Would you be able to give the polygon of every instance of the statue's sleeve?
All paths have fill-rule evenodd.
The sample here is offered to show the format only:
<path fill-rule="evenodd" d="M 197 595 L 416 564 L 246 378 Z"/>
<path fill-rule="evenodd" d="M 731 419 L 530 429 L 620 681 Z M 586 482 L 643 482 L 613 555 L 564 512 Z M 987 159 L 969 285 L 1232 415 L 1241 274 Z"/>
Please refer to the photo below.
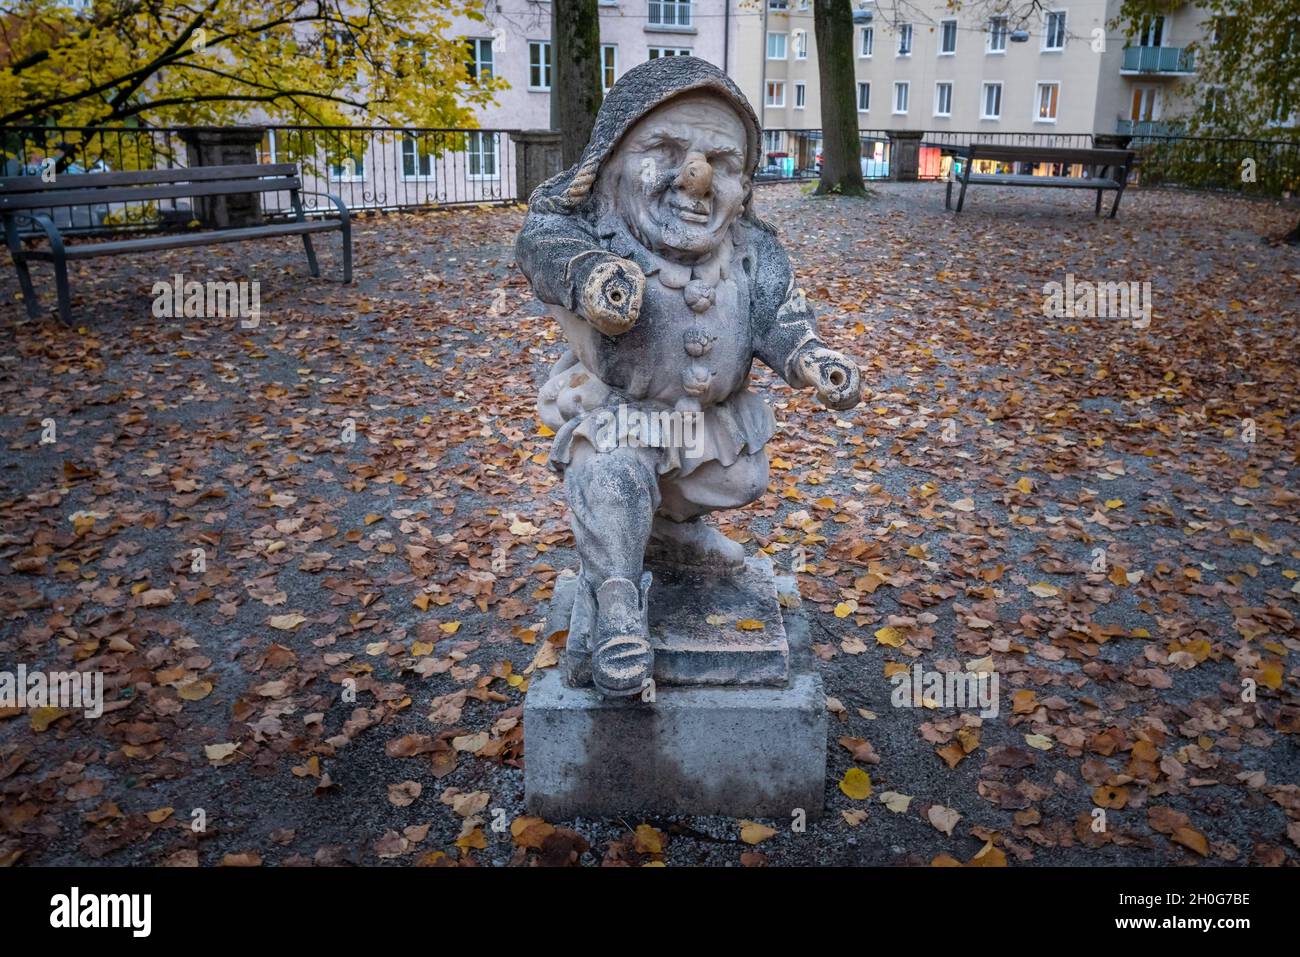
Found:
<path fill-rule="evenodd" d="M 619 258 L 604 248 L 581 216 L 530 211 L 516 242 L 516 260 L 529 281 L 536 296 L 544 302 L 576 311 L 578 293 L 595 267 L 602 262 Z"/>
<path fill-rule="evenodd" d="M 805 385 L 797 370 L 794 360 L 800 349 L 810 343 L 821 345 L 816 328 L 814 314 L 801 289 L 796 287 L 793 272 L 784 248 L 773 233 L 755 228 L 752 251 L 754 277 L 751 292 L 751 326 L 754 338 L 756 356 L 790 384 L 798 389 Z"/>

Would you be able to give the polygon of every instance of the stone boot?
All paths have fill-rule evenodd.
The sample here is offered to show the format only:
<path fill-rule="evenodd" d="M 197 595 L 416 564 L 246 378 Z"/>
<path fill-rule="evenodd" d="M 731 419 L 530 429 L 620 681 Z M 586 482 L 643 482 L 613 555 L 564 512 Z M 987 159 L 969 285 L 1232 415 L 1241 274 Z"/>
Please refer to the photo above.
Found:
<path fill-rule="evenodd" d="M 640 693 L 644 679 L 651 678 L 653 671 L 653 651 L 646 624 L 646 609 L 642 606 L 640 592 L 633 582 L 624 578 L 610 578 L 600 586 L 596 594 L 596 622 L 591 644 L 591 670 L 593 685 L 603 694 L 609 696 L 624 696 Z"/>
<path fill-rule="evenodd" d="M 675 522 L 660 516 L 654 516 L 650 541 L 646 555 L 647 559 L 678 567 L 700 568 L 724 573 L 733 573 L 743 569 L 745 561 L 745 548 L 699 518 L 685 522 Z"/>

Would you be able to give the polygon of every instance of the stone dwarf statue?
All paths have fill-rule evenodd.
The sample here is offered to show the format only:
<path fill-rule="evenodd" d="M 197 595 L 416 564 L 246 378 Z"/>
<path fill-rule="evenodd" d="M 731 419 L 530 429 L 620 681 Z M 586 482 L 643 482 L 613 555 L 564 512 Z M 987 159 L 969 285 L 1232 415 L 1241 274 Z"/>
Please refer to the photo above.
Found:
<path fill-rule="evenodd" d="M 585 601 L 594 624 L 589 636 L 592 683 L 605 695 L 636 694 L 652 674 L 654 651 L 647 628 L 645 558 L 725 574 L 744 567 L 743 547 L 700 520 L 707 512 L 746 505 L 765 493 L 769 469 L 764 447 L 775 432 L 775 417 L 765 402 L 745 387 L 756 356 L 795 388 L 811 387 L 825 406 L 844 411 L 861 401 L 859 370 L 853 360 L 824 347 L 775 231 L 751 210 L 752 182 L 760 157 L 760 125 L 742 93 L 725 74 L 701 58 L 675 57 L 651 60 L 628 71 L 606 96 L 581 161 L 535 190 L 515 254 L 523 272 L 562 327 L 569 346 L 540 392 L 540 418 L 556 432 L 549 464 L 563 476 L 581 566 L 577 602 Z M 682 425 L 668 442 L 642 426 L 671 417 Z"/>

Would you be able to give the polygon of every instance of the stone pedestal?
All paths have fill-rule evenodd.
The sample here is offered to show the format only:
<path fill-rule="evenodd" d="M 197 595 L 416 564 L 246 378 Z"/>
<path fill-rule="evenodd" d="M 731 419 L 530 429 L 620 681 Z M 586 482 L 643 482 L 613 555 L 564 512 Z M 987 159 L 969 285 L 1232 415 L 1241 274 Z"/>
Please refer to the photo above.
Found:
<path fill-rule="evenodd" d="M 919 155 L 920 145 L 924 135 L 924 131 L 892 131 L 888 134 L 890 145 L 890 178 L 897 181 L 916 181 L 919 177 Z"/>
<path fill-rule="evenodd" d="M 511 133 L 516 153 L 516 195 L 519 202 L 526 203 L 537 186 L 563 170 L 562 153 L 562 137 L 560 132 L 549 130 L 521 130 Z"/>
<path fill-rule="evenodd" d="M 258 126 L 240 126 L 236 127 L 188 127 L 180 130 L 179 135 L 186 147 L 186 165 L 190 167 L 206 166 L 255 164 L 259 162 L 258 149 L 265 135 L 265 128 Z M 194 218 L 205 226 L 222 229 L 254 225 L 262 223 L 261 198 L 259 193 L 194 198 Z"/>
<path fill-rule="evenodd" d="M 822 813 L 826 771 L 827 721 L 823 685 L 812 664 L 807 625 L 800 611 L 780 610 L 775 595 L 797 595 L 793 581 L 774 579 L 767 560 L 750 559 L 745 574 L 731 580 L 693 580 L 694 597 L 686 601 L 688 582 L 656 580 L 650 592 L 651 635 L 657 646 L 655 699 L 602 697 L 592 688 L 566 682 L 563 667 L 546 670 L 532 677 L 524 707 L 526 801 L 530 811 L 550 820 L 643 813 L 768 817 L 786 821 L 797 808 L 813 819 Z M 740 631 L 736 620 L 765 621 L 763 630 Z M 553 619 L 563 617 L 564 596 L 557 585 Z M 725 616 L 725 624 L 709 624 L 708 615 Z M 718 684 L 720 678 L 747 683 Z M 684 679 L 702 683 L 673 684 Z"/>

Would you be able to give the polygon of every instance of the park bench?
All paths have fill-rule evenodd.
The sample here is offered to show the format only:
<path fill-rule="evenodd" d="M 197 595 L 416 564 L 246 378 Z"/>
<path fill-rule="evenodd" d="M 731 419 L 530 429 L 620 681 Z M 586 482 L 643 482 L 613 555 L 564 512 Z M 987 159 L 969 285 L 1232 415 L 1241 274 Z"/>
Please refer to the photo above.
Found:
<path fill-rule="evenodd" d="M 251 164 L 84 174 L 60 174 L 50 183 L 38 175 L 0 178 L 0 211 L 7 245 L 16 269 L 29 316 L 37 319 L 39 312 L 28 261 L 50 261 L 55 272 L 60 320 L 71 324 L 67 261 L 294 235 L 301 235 L 312 277 L 321 275 L 311 238 L 312 234 L 338 230 L 342 233 L 343 282 L 352 281 L 352 257 L 349 209 L 339 197 L 303 189 L 297 166 L 292 163 Z M 135 236 L 118 239 L 71 244 L 47 211 L 69 207 L 92 207 L 183 198 L 192 199 L 287 191 L 291 195 L 292 220 L 231 228 Z M 333 204 L 339 216 L 307 219 L 300 199 L 303 194 L 322 196 Z M 24 248 L 24 240 L 38 239 L 43 232 L 48 248 Z"/>
<path fill-rule="evenodd" d="M 959 182 L 961 187 L 955 213 L 961 213 L 968 185 L 1091 189 L 1096 191 L 1095 215 L 1100 215 L 1104 191 L 1116 192 L 1109 216 L 1115 218 L 1135 154 L 1129 150 L 1058 147 L 1018 146 L 981 143 L 973 143 L 965 146 L 946 144 L 923 144 L 936 147 L 955 158 L 953 173 L 948 177 L 945 198 L 945 208 L 950 209 L 954 182 Z M 1041 176 L 997 173 L 973 174 L 974 163 L 980 160 L 1008 163 L 1057 163 L 1068 166 L 1077 164 L 1085 167 L 1086 176 Z"/>

